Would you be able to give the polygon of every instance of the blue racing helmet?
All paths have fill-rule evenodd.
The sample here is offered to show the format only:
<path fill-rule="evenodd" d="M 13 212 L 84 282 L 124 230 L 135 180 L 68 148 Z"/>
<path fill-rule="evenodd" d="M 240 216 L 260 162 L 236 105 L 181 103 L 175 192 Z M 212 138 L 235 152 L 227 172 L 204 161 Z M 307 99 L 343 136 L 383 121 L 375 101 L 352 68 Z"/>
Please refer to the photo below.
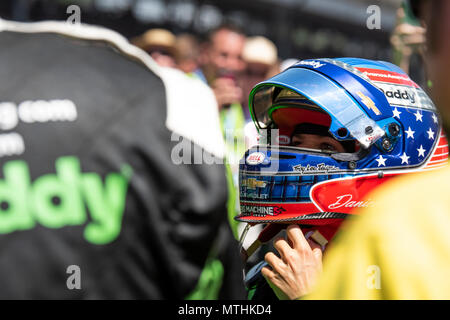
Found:
<path fill-rule="evenodd" d="M 425 92 L 398 67 L 386 62 L 354 58 L 314 59 L 300 61 L 281 73 L 256 85 L 250 93 L 249 104 L 254 123 L 262 136 L 259 144 L 249 149 L 240 163 L 240 214 L 235 219 L 251 224 L 266 223 L 296 223 L 308 226 L 320 227 L 322 235 L 328 240 L 333 236 L 342 220 L 358 208 L 373 205 L 373 201 L 364 197 L 373 188 L 399 174 L 433 169 L 445 166 L 448 155 L 448 147 L 435 106 Z M 303 134 L 331 138 L 339 143 L 343 148 L 304 147 L 292 143 Z"/>

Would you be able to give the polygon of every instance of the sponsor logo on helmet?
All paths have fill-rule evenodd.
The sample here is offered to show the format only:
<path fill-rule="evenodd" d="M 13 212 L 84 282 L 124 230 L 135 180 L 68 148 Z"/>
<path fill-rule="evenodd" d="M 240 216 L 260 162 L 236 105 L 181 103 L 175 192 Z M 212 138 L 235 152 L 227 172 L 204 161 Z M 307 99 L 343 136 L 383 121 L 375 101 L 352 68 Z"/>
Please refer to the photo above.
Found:
<path fill-rule="evenodd" d="M 392 72 L 384 70 L 380 70 L 363 68 L 356 68 L 360 71 L 371 80 L 374 81 L 393 84 L 398 84 L 410 86 L 415 87 L 419 87 L 405 74 L 401 74 L 396 72 Z"/>
<path fill-rule="evenodd" d="M 247 164 L 251 165 L 255 165 L 259 164 L 263 162 L 265 158 L 265 156 L 263 153 L 259 152 L 254 152 L 247 157 L 246 162 Z"/>
<path fill-rule="evenodd" d="M 267 185 L 266 184 L 264 181 L 260 181 L 253 178 L 249 178 L 247 179 L 243 179 L 242 182 L 242 186 L 244 186 L 248 188 L 249 189 L 263 188 Z"/>
<path fill-rule="evenodd" d="M 367 148 L 385 134 L 385 132 L 380 127 L 376 126 L 373 131 L 372 133 L 367 134 L 360 139 L 359 141 L 363 146 Z"/>
<path fill-rule="evenodd" d="M 316 69 L 325 65 L 324 63 L 320 63 L 319 61 L 312 60 L 308 60 L 306 61 L 301 61 L 296 64 L 299 65 L 308 65 Z"/>
<path fill-rule="evenodd" d="M 383 92 L 387 98 L 393 98 L 403 100 L 407 100 L 414 104 L 416 103 L 416 97 L 415 93 L 409 91 L 405 89 L 403 90 L 398 89 L 394 91 L 392 90 L 385 90 L 382 88 L 380 88 Z"/>
<path fill-rule="evenodd" d="M 269 199 L 269 194 L 258 194 L 254 191 L 256 190 L 246 190 L 249 192 L 245 193 L 241 193 L 241 198 L 248 198 L 254 200 L 265 200 Z"/>
<path fill-rule="evenodd" d="M 339 168 L 335 166 L 331 165 L 326 165 L 325 163 L 321 163 L 314 166 L 313 166 L 309 164 L 305 166 L 299 165 L 297 165 L 293 167 L 294 171 L 300 172 L 301 174 L 320 173 L 326 173 L 339 170 Z"/>
<path fill-rule="evenodd" d="M 361 101 L 367 108 L 371 110 L 377 115 L 381 115 L 381 113 L 372 99 L 365 95 L 361 92 L 360 91 L 356 93 L 361 99 Z"/>
<path fill-rule="evenodd" d="M 285 135 L 281 135 L 277 137 L 277 143 L 280 144 L 286 145 L 290 143 L 290 137 Z"/>
<path fill-rule="evenodd" d="M 375 203 L 370 199 L 363 201 L 356 201 L 352 200 L 354 195 L 350 194 L 344 194 L 346 195 L 337 196 L 337 201 L 329 205 L 328 208 L 332 210 L 345 207 L 346 208 L 372 207 Z"/>
<path fill-rule="evenodd" d="M 266 206 L 246 205 L 241 205 L 241 214 L 245 216 L 249 216 L 264 217 L 268 215 L 271 216 L 276 216 L 286 211 L 287 210 L 282 207 L 278 206 Z"/>
<path fill-rule="evenodd" d="M 380 82 L 377 82 L 376 85 L 385 95 L 388 101 L 391 105 L 395 105 L 420 108 L 430 110 L 435 110 L 435 107 L 432 101 L 422 89 L 409 86 L 394 84 L 388 84 Z"/>

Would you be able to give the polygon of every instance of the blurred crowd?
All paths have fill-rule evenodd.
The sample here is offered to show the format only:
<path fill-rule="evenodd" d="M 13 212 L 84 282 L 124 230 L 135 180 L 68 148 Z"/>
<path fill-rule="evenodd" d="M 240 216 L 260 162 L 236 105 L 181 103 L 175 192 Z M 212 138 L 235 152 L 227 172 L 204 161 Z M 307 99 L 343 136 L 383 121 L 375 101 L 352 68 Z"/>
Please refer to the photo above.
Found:
<path fill-rule="evenodd" d="M 277 47 L 274 42 L 262 35 L 248 36 L 243 29 L 233 24 L 223 23 L 201 38 L 196 35 L 188 33 L 175 34 L 168 29 L 158 28 L 153 28 L 134 38 L 130 39 L 131 43 L 146 51 L 160 67 L 177 69 L 194 79 L 200 80 L 213 91 L 217 104 L 216 108 L 219 112 L 221 128 L 227 146 L 226 157 L 232 169 L 235 183 L 237 184 L 238 163 L 245 151 L 250 147 L 258 142 L 258 135 L 254 126 L 248 105 L 248 99 L 250 92 L 255 85 L 283 71 L 298 61 L 303 57 L 280 59 Z M 405 7 L 401 6 L 397 11 L 397 21 L 390 40 L 393 51 L 392 61 L 409 74 L 414 80 L 425 88 L 429 86 L 425 79 L 423 64 L 424 29 L 412 18 L 410 13 L 405 12 Z"/>
<path fill-rule="evenodd" d="M 278 50 L 274 43 L 269 39 L 263 36 L 246 36 L 242 30 L 231 24 L 223 24 L 210 32 L 204 40 L 192 34 L 184 33 L 176 35 L 168 30 L 159 28 L 151 29 L 136 38 L 131 39 L 132 43 L 149 53 L 160 66 L 176 68 L 190 76 L 198 78 L 208 84 L 213 90 L 220 110 L 225 109 L 235 103 L 240 104 L 246 122 L 252 120 L 247 105 L 248 94 L 254 85 L 280 72 L 282 67 L 287 67 L 278 57 Z"/>
<path fill-rule="evenodd" d="M 296 60 L 280 61 L 276 45 L 269 39 L 263 36 L 247 36 L 243 30 L 233 24 L 225 23 L 207 33 L 205 39 L 200 39 L 194 35 L 185 33 L 176 35 L 169 30 L 158 28 L 151 29 L 130 41 L 151 55 L 157 64 L 165 69 L 170 68 L 177 69 L 189 76 L 195 82 L 199 80 L 208 86 L 215 96 L 216 104 L 207 106 L 218 110 L 220 122 L 220 127 L 225 143 L 225 160 L 229 167 L 233 188 L 236 193 L 235 200 L 235 214 L 239 212 L 238 189 L 238 180 L 239 162 L 246 150 L 258 142 L 258 135 L 252 121 L 248 105 L 248 97 L 251 90 L 256 84 L 280 72 L 282 67 L 287 67 Z M 175 90 L 190 91 L 179 87 Z M 238 237 L 236 229 L 234 236 Z M 204 122 L 211 121 L 204 118 Z M 197 97 L 192 98 L 197 101 Z"/>
<path fill-rule="evenodd" d="M 295 63 L 297 59 L 289 59 L 282 61 L 278 56 L 278 50 L 274 42 L 263 36 L 247 36 L 243 30 L 235 25 L 228 23 L 224 23 L 209 32 L 203 40 L 193 34 L 183 33 L 177 35 L 166 29 L 158 28 L 150 29 L 141 35 L 131 39 L 131 42 L 145 51 L 162 67 L 178 69 L 190 77 L 199 80 L 208 85 L 213 92 L 217 103 L 215 107 L 219 112 L 220 124 L 224 139 L 226 160 L 230 167 L 234 185 L 237 189 L 238 181 L 238 164 L 244 153 L 248 148 L 257 143 L 258 137 L 248 106 L 248 97 L 251 90 L 256 84 L 279 73 L 284 69 Z"/>

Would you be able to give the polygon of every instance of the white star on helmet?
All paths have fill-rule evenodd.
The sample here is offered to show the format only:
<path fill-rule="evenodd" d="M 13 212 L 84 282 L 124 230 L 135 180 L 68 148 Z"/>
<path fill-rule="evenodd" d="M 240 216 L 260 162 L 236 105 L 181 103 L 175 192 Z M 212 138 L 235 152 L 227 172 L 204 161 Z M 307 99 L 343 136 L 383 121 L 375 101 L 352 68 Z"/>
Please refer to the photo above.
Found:
<path fill-rule="evenodd" d="M 419 158 L 420 156 L 424 157 L 425 155 L 425 151 L 427 150 L 422 148 L 424 147 L 421 145 L 419 146 L 421 147 L 417 149 L 417 150 L 419 154 L 418 153 Z"/>
<path fill-rule="evenodd" d="M 400 119 L 400 115 L 401 113 L 402 112 L 398 111 L 397 106 L 393 111 L 393 117 L 398 117 L 396 118 Z"/>
<path fill-rule="evenodd" d="M 382 155 L 380 155 L 378 159 L 374 159 L 378 162 L 378 167 L 382 166 L 386 166 L 385 162 L 386 162 L 387 159 L 382 157 Z"/>
<path fill-rule="evenodd" d="M 402 160 L 401 164 L 405 163 L 408 164 L 409 164 L 409 161 L 408 161 L 410 157 L 406 155 L 405 151 L 401 157 L 400 157 Z"/>
<path fill-rule="evenodd" d="M 417 112 L 414 114 L 416 118 L 416 121 L 418 121 L 422 122 L 422 118 L 423 116 L 419 111 L 418 109 Z"/>
<path fill-rule="evenodd" d="M 436 115 L 433 113 L 432 116 L 434 123 L 438 123 L 438 119 Z"/>
<path fill-rule="evenodd" d="M 411 131 L 413 130 L 409 127 L 407 128 L 409 129 L 404 132 L 407 134 L 407 138 L 413 138 L 414 140 L 414 135 L 415 131 Z"/>

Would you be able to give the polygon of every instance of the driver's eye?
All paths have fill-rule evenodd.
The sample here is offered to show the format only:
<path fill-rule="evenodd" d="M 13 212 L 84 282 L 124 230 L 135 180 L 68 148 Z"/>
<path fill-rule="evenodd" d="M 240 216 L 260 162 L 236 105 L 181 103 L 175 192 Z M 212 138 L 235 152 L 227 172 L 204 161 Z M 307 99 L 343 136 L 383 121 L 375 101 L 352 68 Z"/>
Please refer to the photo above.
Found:
<path fill-rule="evenodd" d="M 322 150 L 331 151 L 337 151 L 337 149 L 332 145 L 328 143 L 323 143 L 320 145 L 320 149 Z"/>

